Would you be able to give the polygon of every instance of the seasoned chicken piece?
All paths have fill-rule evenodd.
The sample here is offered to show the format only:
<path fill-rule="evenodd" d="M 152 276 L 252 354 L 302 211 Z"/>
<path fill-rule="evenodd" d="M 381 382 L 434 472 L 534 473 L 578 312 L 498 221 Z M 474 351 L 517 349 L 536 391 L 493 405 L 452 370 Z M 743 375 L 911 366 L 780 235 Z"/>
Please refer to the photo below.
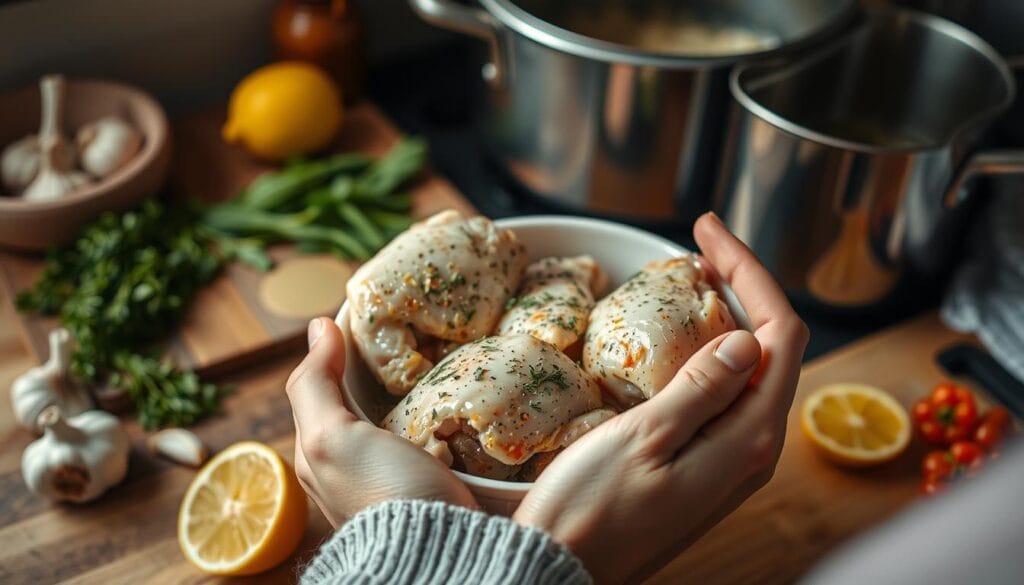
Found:
<path fill-rule="evenodd" d="M 525 271 L 522 282 L 514 298 L 505 306 L 509 308 L 498 324 L 497 335 L 528 334 L 554 345 L 562 351 L 576 342 L 586 329 L 589 315 L 595 304 L 594 296 L 604 287 L 607 278 L 591 256 L 584 255 L 570 258 L 545 258 L 529 265 Z"/>
<path fill-rule="evenodd" d="M 602 408 L 600 388 L 574 362 L 551 345 L 528 335 L 511 335 L 485 338 L 462 346 L 437 365 L 416 386 L 381 422 L 382 427 L 423 447 L 446 463 L 471 473 L 499 479 L 526 479 L 519 468 L 533 457 L 562 449 L 583 434 L 614 415 L 613 411 Z M 539 467 L 547 462 L 545 457 L 539 457 Z M 538 465 L 531 465 L 529 471 L 536 473 Z"/>
<path fill-rule="evenodd" d="M 434 364 L 418 350 L 420 340 L 433 339 L 463 343 L 490 334 L 500 317 L 505 303 L 519 283 L 527 261 L 524 247 L 510 230 L 498 229 L 486 217 L 463 219 L 456 211 L 447 210 L 413 225 L 357 270 L 347 285 L 353 340 L 370 369 L 391 394 L 405 395 Z M 435 354 L 439 344 L 432 344 Z"/>
<path fill-rule="evenodd" d="M 642 270 L 598 303 L 591 314 L 583 351 L 583 366 L 622 407 L 630 406 L 651 397 L 665 386 L 688 359 L 705 344 L 722 333 L 736 328 L 734 320 L 725 304 L 709 283 L 704 271 L 693 254 L 671 259 L 648 263 Z"/>

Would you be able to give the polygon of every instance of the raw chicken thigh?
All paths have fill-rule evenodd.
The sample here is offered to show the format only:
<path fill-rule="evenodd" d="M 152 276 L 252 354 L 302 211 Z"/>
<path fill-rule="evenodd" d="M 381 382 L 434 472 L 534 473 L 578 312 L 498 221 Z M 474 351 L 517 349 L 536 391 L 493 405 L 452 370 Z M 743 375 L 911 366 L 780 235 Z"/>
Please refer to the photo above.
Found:
<path fill-rule="evenodd" d="M 436 366 L 416 386 L 383 420 L 382 427 L 423 447 L 447 464 L 476 475 L 498 479 L 530 480 L 553 455 L 583 434 L 615 414 L 603 408 L 600 389 L 573 361 L 553 346 L 528 335 L 513 335 L 488 337 L 460 347 Z"/>
<path fill-rule="evenodd" d="M 584 255 L 570 258 L 545 258 L 529 265 L 526 269 L 517 296 L 508 302 L 508 310 L 498 324 L 497 335 L 528 334 L 554 345 L 563 351 L 577 341 L 586 329 L 589 315 L 595 304 L 594 296 L 602 289 L 607 279 L 592 257 Z"/>
<path fill-rule="evenodd" d="M 436 357 L 422 343 L 428 341 L 436 346 L 438 340 L 461 343 L 480 338 L 492 331 L 501 315 L 505 303 L 518 286 L 527 261 L 524 247 L 510 230 L 497 228 L 485 217 L 465 219 L 450 209 L 411 226 L 355 272 L 347 286 L 353 340 L 370 369 L 392 395 L 405 395 L 432 366 Z"/>
<path fill-rule="evenodd" d="M 648 399 L 663 388 L 689 358 L 705 344 L 722 333 L 736 328 L 734 320 L 725 304 L 709 283 L 705 273 L 693 254 L 671 259 L 648 263 L 642 270 L 598 303 L 591 314 L 583 352 L 583 368 L 595 377 L 608 394 L 624 408 Z"/>

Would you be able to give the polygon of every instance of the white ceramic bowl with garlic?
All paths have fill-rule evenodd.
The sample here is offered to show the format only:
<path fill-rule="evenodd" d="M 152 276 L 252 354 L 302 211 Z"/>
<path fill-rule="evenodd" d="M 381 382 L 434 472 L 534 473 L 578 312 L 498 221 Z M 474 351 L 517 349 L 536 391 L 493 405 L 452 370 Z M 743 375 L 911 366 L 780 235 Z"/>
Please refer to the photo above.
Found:
<path fill-rule="evenodd" d="M 670 241 L 639 229 L 597 219 L 557 216 L 528 216 L 494 221 L 497 227 L 511 229 L 525 246 L 531 262 L 548 257 L 591 256 L 609 277 L 606 291 L 613 290 L 631 277 L 647 262 L 672 258 L 687 254 L 688 250 Z M 400 399 L 387 393 L 361 358 L 352 336 L 348 300 L 335 318 L 346 338 L 347 366 L 342 382 L 342 392 L 347 406 L 361 419 L 379 425 Z M 533 483 L 496 480 L 455 471 L 456 475 L 467 485 L 484 508 L 495 513 L 511 514 Z M 740 327 L 748 327 L 747 317 L 730 288 L 721 285 L 719 292 Z"/>

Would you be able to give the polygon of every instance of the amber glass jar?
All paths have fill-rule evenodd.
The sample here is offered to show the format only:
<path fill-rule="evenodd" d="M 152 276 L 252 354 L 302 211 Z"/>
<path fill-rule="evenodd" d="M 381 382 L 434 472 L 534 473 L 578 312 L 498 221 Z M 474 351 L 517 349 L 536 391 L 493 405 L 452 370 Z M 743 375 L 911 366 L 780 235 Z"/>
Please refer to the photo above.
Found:
<path fill-rule="evenodd" d="M 351 0 L 282 0 L 275 11 L 273 18 L 273 39 L 278 58 L 284 60 L 300 60 L 314 63 L 322 67 L 332 75 L 340 86 L 345 102 L 350 103 L 363 96 L 365 85 L 364 27 L 356 1 Z"/>

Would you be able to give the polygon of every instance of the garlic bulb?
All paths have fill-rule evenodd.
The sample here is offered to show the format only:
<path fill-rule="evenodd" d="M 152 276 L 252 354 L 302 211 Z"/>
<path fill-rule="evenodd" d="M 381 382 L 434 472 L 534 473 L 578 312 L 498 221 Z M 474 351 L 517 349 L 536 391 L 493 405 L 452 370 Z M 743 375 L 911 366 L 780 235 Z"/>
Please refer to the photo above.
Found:
<path fill-rule="evenodd" d="M 37 420 L 42 411 L 48 406 L 57 406 L 68 416 L 73 416 L 92 408 L 92 401 L 88 391 L 70 378 L 68 371 L 70 352 L 71 336 L 66 329 L 60 328 L 49 332 L 50 355 L 46 363 L 31 369 L 16 379 L 11 387 L 11 404 L 16 418 L 21 425 L 35 432 L 40 432 Z"/>
<path fill-rule="evenodd" d="M 124 478 L 127 470 L 130 441 L 116 417 L 102 411 L 91 410 L 65 420 L 58 407 L 52 406 L 44 410 L 39 419 L 44 431 L 44 435 L 28 446 L 22 456 L 22 475 L 30 490 L 53 501 L 85 502 L 94 499 Z"/>
<path fill-rule="evenodd" d="M 91 180 L 88 175 L 73 170 L 61 154 L 67 143 L 61 132 L 64 102 L 64 81 L 62 76 L 46 76 L 41 81 L 40 86 L 43 103 L 41 127 L 38 140 L 40 151 L 38 173 L 22 194 L 25 199 L 39 201 L 58 199 L 83 186 L 87 185 Z"/>
<path fill-rule="evenodd" d="M 103 178 L 125 165 L 140 149 L 142 142 L 141 135 L 133 126 L 116 116 L 107 116 L 81 128 L 77 135 L 77 143 L 80 153 L 80 163 L 82 168 L 96 178 Z"/>

